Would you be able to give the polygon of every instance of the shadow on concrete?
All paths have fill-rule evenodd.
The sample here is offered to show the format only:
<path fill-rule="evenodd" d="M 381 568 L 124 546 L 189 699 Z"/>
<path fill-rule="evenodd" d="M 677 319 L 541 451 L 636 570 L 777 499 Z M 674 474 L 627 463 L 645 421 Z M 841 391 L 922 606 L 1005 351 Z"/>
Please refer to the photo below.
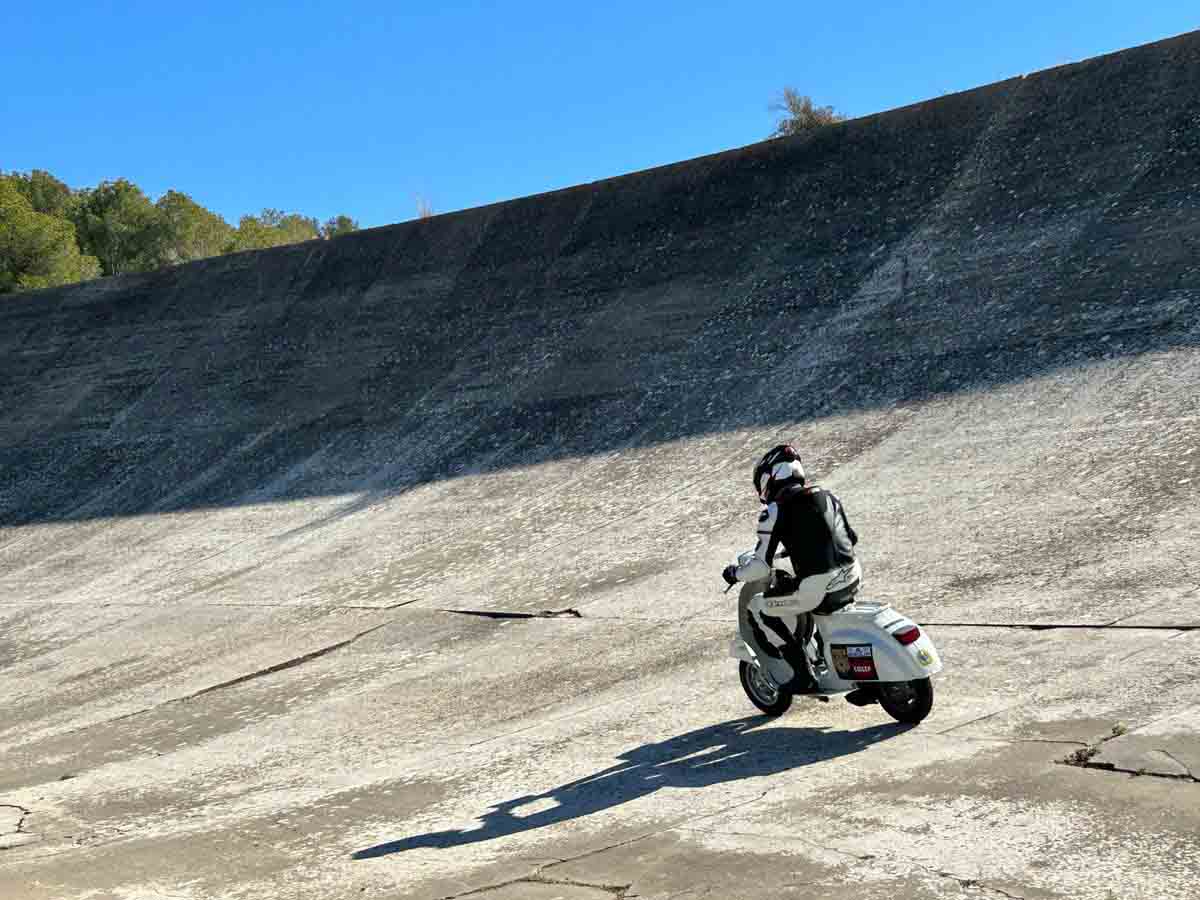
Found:
<path fill-rule="evenodd" d="M 487 841 L 579 818 L 646 797 L 663 788 L 699 789 L 742 779 L 772 775 L 862 751 L 873 744 L 897 736 L 912 727 L 893 723 L 877 725 L 853 731 L 832 731 L 822 727 L 759 727 L 777 720 L 764 716 L 754 716 L 714 725 L 622 753 L 616 765 L 540 794 L 519 796 L 496 805 L 481 816 L 481 824 L 475 829 L 442 831 L 409 836 L 363 849 L 352 854 L 353 859 L 368 859 L 422 847 L 443 849 Z M 523 815 L 522 807 L 534 808 Z"/>

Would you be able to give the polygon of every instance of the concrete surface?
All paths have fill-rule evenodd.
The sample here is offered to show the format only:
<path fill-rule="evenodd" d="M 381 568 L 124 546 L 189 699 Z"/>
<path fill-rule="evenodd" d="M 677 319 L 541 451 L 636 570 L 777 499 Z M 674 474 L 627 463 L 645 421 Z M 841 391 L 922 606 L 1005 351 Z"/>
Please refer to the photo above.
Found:
<path fill-rule="evenodd" d="M 341 238 L 5 300 L 0 322 L 0 898 L 504 898 L 855 897 L 1192 898 L 1200 895 L 1200 548 L 1200 261 L 1200 33 L 852 122 L 807 138 L 774 142 L 554 194 Z M 878 708 L 803 703 L 775 722 L 754 715 L 725 652 L 736 621 L 718 571 L 753 539 L 752 461 L 784 435 L 801 447 L 813 475 L 840 494 L 860 535 L 867 590 L 923 622 L 946 659 L 931 718 L 915 729 L 893 725 Z"/>

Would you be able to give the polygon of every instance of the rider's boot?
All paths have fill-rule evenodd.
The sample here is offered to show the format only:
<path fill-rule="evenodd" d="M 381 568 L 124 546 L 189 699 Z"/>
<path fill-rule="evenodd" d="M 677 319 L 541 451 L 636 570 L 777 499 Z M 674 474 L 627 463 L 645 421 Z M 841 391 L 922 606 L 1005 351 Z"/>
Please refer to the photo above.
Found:
<path fill-rule="evenodd" d="M 814 694 L 819 692 L 819 686 L 815 678 L 806 670 L 802 671 L 797 671 L 795 677 L 781 688 L 794 695 Z"/>

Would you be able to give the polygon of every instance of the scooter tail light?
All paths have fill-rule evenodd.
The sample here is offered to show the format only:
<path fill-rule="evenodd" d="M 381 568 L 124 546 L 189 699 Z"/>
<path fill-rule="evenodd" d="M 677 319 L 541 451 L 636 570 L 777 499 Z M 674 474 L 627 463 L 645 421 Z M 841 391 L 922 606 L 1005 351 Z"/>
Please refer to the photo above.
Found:
<path fill-rule="evenodd" d="M 916 625 L 906 627 L 894 632 L 894 636 L 901 644 L 906 646 L 912 644 L 921 637 L 921 631 Z"/>

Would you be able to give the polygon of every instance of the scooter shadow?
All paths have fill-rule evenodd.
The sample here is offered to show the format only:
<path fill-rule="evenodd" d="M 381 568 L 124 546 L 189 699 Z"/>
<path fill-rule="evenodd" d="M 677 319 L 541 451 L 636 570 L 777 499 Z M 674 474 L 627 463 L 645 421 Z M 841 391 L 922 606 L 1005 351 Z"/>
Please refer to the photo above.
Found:
<path fill-rule="evenodd" d="M 620 754 L 616 765 L 539 794 L 522 795 L 499 803 L 482 814 L 480 825 L 472 829 L 439 831 L 405 837 L 353 852 L 352 859 L 367 859 L 418 848 L 448 848 L 479 843 L 576 819 L 644 797 L 663 788 L 702 788 L 747 778 L 767 776 L 860 752 L 875 743 L 894 737 L 913 727 L 894 723 L 876 725 L 853 731 L 836 731 L 823 727 L 760 727 L 779 720 L 764 716 L 752 716 L 699 729 L 659 742 L 646 744 Z M 520 808 L 536 804 L 544 808 L 523 815 Z"/>

